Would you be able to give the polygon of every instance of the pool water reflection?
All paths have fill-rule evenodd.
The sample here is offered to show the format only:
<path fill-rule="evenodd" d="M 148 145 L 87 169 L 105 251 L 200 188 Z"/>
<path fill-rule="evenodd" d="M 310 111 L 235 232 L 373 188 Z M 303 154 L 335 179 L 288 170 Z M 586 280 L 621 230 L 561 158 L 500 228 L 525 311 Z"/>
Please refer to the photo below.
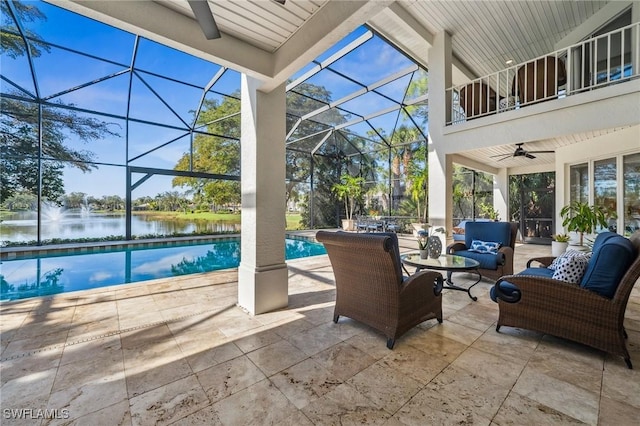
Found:
<path fill-rule="evenodd" d="M 240 240 L 222 240 L 206 244 L 138 249 L 132 248 L 109 252 L 24 259 L 3 261 L 0 277 L 0 300 L 12 300 L 101 287 L 161 278 L 238 267 L 240 260 Z M 285 256 L 287 260 L 326 253 L 322 244 L 302 240 L 286 239 Z"/>

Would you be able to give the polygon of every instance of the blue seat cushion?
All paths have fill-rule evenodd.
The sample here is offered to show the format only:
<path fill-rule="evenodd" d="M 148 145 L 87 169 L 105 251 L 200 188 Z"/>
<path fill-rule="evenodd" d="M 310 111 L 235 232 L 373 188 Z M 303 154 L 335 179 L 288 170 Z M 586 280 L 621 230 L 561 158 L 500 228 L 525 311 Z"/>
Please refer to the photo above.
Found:
<path fill-rule="evenodd" d="M 619 235 L 615 236 L 610 236 L 600 244 L 594 250 L 586 270 L 580 283 L 580 286 L 608 298 L 612 298 L 622 278 L 635 258 L 635 249 L 631 241 L 624 237 Z"/>
<path fill-rule="evenodd" d="M 494 254 L 486 253 L 481 253 L 473 252 L 466 250 L 459 251 L 455 251 L 455 255 L 463 256 L 464 257 L 473 259 L 479 262 L 480 264 L 479 268 L 483 269 L 487 269 L 496 270 L 498 266 L 498 258 L 500 257 Z"/>
<path fill-rule="evenodd" d="M 554 270 L 544 267 L 530 267 L 518 273 L 517 275 L 521 275 L 538 276 L 543 277 L 552 278 L 553 274 L 554 274 Z"/>

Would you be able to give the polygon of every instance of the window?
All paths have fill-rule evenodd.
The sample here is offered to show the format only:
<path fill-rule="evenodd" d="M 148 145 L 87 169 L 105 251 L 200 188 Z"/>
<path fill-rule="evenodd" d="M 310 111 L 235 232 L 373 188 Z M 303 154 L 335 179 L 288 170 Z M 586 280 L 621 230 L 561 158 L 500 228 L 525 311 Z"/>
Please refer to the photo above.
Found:
<path fill-rule="evenodd" d="M 616 167 L 616 158 L 594 161 L 594 205 L 603 206 L 612 212 L 616 212 L 617 204 L 617 190 Z M 609 225 L 609 229 L 614 232 L 618 232 L 615 219 L 611 219 Z"/>
<path fill-rule="evenodd" d="M 570 167 L 570 196 L 569 201 L 572 202 L 576 201 L 581 202 L 588 202 L 589 191 L 588 184 L 588 164 L 583 164 L 575 165 Z"/>
<path fill-rule="evenodd" d="M 623 202 L 624 208 L 624 235 L 628 236 L 640 229 L 640 153 L 628 155 L 623 157 L 623 164 L 624 198 Z"/>

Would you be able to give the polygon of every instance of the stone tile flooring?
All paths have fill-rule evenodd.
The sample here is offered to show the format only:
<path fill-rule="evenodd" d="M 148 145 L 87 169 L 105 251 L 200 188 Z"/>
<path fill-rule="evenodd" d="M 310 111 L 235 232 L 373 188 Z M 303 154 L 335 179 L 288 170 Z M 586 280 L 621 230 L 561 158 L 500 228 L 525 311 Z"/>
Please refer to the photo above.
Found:
<path fill-rule="evenodd" d="M 625 325 L 636 370 L 628 370 L 621 358 L 553 337 L 507 327 L 496 333 L 497 306 L 487 297 L 491 282 L 484 280 L 472 290 L 480 299 L 473 303 L 464 292 L 446 290 L 443 294 L 444 322 L 426 321 L 400 338 L 392 352 L 385 348 L 385 336 L 345 317 L 337 325 L 331 322 L 335 292 L 331 268 L 326 255 L 289 262 L 289 308 L 253 317 L 236 307 L 237 275 L 233 270 L 71 293 L 54 297 L 0 304 L 1 334 L 1 391 L 2 425 L 76 424 L 81 425 L 266 425 L 384 424 L 393 425 L 470 424 L 520 425 L 561 424 L 637 425 L 640 418 L 640 289 L 637 285 L 628 304 Z M 549 247 L 521 245 L 516 248 L 516 270 L 522 269 L 528 257 L 549 254 Z M 410 238 L 400 242 L 406 250 L 416 245 Z M 456 280 L 462 283 L 472 277 L 463 274 Z M 45 408 L 50 416 L 59 419 L 42 419 Z M 18 410 L 29 418 L 15 419 Z"/>

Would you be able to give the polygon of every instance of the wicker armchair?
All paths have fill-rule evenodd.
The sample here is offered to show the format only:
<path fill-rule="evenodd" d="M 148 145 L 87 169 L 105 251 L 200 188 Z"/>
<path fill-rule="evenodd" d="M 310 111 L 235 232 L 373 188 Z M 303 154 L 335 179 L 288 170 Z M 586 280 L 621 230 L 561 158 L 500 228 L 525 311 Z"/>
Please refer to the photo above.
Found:
<path fill-rule="evenodd" d="M 640 231 L 636 231 L 630 238 L 636 252 L 635 258 L 622 277 L 611 299 L 581 286 L 534 274 L 538 268 L 531 268 L 533 261 L 548 266 L 554 258 L 550 257 L 530 259 L 526 270 L 521 274 L 502 277 L 492 289 L 492 294 L 497 300 L 499 307 L 499 316 L 496 328 L 497 332 L 502 325 L 537 331 L 581 343 L 614 355 L 622 356 L 631 370 L 632 364 L 625 342 L 627 335 L 623 325 L 627 303 L 633 287 L 640 276 Z"/>
<path fill-rule="evenodd" d="M 333 320 L 337 323 L 340 315 L 354 319 L 382 332 L 387 338 L 387 347 L 392 350 L 396 339 L 418 324 L 430 319 L 436 319 L 442 324 L 442 299 L 440 294 L 443 281 L 439 273 L 432 271 L 419 272 L 407 278 L 403 276 L 397 236 L 392 233 L 358 234 L 340 232 L 317 231 L 316 240 L 322 242 L 326 248 L 334 272 L 336 287 L 336 301 Z"/>
<path fill-rule="evenodd" d="M 513 274 L 513 262 L 515 246 L 518 228 L 518 223 L 514 222 L 471 221 L 466 223 L 465 227 L 464 242 L 455 242 L 449 245 L 446 250 L 447 254 L 452 254 L 471 258 L 480 262 L 480 268 L 478 269 L 483 278 L 486 277 L 496 280 L 502 276 Z M 474 253 L 467 250 L 471 247 L 473 239 L 480 239 L 486 241 L 494 241 L 501 242 L 502 246 L 498 250 L 498 255 L 491 259 L 492 255 Z M 449 283 L 451 281 L 451 272 L 447 274 Z"/>

